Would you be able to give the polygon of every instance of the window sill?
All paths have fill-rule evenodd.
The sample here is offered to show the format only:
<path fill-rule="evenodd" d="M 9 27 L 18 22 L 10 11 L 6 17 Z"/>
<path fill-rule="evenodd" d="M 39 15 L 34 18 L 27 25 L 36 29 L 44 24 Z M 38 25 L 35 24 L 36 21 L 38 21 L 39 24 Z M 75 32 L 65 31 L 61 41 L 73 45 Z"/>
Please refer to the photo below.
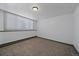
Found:
<path fill-rule="evenodd" d="M 13 32 L 24 31 L 38 31 L 36 30 L 6 30 L 4 31 L 0 31 L 1 32 Z"/>

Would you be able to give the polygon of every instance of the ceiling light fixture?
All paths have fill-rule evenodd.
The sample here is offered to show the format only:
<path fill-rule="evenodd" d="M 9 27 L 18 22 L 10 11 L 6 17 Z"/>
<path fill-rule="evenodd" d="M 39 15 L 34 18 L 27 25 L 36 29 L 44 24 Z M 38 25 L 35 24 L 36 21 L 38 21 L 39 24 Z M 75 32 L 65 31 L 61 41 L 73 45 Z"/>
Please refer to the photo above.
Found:
<path fill-rule="evenodd" d="M 32 7 L 33 11 L 38 11 L 38 7 L 37 6 L 33 6 L 35 7 Z"/>

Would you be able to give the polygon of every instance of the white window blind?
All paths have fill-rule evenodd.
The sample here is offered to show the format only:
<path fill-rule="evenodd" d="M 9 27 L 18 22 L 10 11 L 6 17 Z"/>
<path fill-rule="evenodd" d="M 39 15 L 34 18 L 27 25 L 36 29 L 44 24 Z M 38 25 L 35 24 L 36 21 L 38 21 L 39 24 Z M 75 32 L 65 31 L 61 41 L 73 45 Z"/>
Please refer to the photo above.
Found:
<path fill-rule="evenodd" d="M 34 28 L 33 27 L 34 21 L 26 18 L 15 15 L 10 13 L 6 13 L 5 16 L 6 14 L 6 27 L 5 25 L 7 31 L 8 30 L 33 30 Z"/>

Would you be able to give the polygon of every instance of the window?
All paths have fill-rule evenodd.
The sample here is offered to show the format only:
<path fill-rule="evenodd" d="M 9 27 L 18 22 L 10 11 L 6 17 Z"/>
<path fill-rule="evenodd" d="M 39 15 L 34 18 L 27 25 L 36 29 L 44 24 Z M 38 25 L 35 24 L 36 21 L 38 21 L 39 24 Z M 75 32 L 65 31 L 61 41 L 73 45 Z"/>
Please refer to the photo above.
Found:
<path fill-rule="evenodd" d="M 9 13 L 5 13 L 6 18 L 5 19 L 5 24 L 6 22 L 5 29 L 6 30 L 34 30 L 34 21 L 23 17 L 18 16 L 14 14 Z"/>

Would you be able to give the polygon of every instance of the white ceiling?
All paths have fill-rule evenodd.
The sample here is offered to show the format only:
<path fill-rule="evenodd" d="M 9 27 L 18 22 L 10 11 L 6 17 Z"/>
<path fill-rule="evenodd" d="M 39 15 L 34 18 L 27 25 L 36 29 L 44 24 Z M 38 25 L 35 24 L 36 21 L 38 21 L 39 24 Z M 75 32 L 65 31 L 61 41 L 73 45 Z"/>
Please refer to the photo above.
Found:
<path fill-rule="evenodd" d="M 0 3 L 0 9 L 3 9 L 8 11 L 11 12 L 21 15 L 22 15 L 29 18 L 34 19 L 45 19 L 57 16 L 69 13 L 73 13 L 76 8 L 79 4 L 77 3 L 36 3 L 38 4 L 30 3 Z M 32 6 L 38 6 L 39 8 L 40 9 L 36 12 L 32 10 Z"/>

